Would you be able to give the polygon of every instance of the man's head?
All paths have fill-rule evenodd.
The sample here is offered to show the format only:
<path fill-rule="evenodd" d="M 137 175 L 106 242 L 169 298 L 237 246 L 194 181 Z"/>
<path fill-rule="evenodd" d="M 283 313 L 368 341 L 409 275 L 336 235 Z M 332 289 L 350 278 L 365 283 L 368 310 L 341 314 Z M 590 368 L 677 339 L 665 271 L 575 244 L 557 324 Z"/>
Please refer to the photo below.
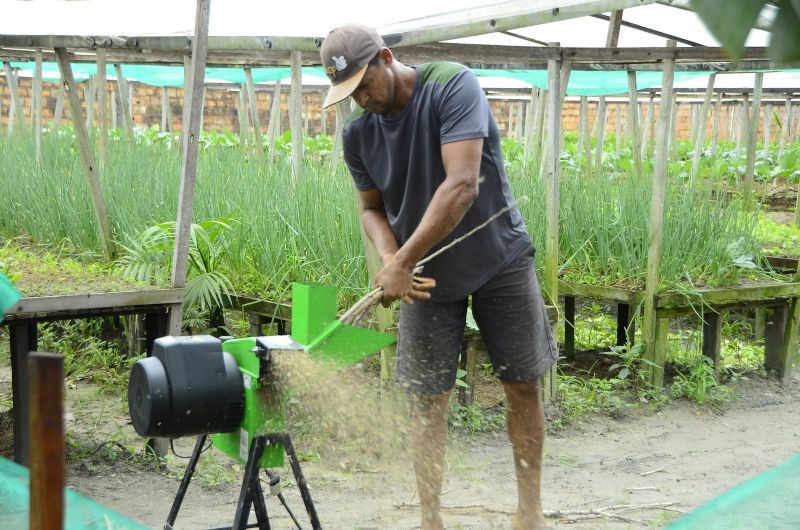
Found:
<path fill-rule="evenodd" d="M 370 98 L 367 94 L 357 97 L 359 92 L 364 93 L 363 87 L 371 80 L 384 81 L 383 77 L 374 72 L 367 73 L 368 68 L 374 70 L 381 65 L 382 57 L 388 57 L 391 62 L 391 53 L 385 46 L 383 39 L 371 28 L 358 24 L 347 24 L 331 31 L 324 41 L 320 51 L 322 65 L 332 85 L 325 99 L 323 106 L 328 107 L 352 95 L 356 98 L 357 103 L 369 111 Z"/>

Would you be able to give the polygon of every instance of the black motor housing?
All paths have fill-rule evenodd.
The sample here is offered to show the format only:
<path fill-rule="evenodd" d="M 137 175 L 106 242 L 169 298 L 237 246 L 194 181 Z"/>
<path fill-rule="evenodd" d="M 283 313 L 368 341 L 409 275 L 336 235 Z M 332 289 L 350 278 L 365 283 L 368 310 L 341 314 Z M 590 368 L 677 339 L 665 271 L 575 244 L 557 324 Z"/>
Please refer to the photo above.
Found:
<path fill-rule="evenodd" d="M 155 341 L 152 356 L 137 361 L 132 368 L 129 380 L 128 395 L 129 413 L 136 432 L 141 436 L 156 437 L 176 437 L 234 431 L 241 423 L 244 412 L 244 388 L 242 374 L 233 356 L 222 350 L 220 340 L 212 336 L 161 337 Z"/>

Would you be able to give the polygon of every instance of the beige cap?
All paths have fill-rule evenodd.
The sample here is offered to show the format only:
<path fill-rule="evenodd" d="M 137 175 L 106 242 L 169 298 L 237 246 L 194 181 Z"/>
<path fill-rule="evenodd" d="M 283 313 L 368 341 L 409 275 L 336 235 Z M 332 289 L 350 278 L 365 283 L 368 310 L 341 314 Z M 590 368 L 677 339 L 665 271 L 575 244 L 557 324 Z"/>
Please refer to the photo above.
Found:
<path fill-rule="evenodd" d="M 332 85 L 328 92 L 322 107 L 327 107 L 345 99 L 357 88 L 367 70 L 368 64 L 385 45 L 383 40 L 372 28 L 359 24 L 348 24 L 332 30 L 325 39 L 320 50 L 322 65 Z"/>

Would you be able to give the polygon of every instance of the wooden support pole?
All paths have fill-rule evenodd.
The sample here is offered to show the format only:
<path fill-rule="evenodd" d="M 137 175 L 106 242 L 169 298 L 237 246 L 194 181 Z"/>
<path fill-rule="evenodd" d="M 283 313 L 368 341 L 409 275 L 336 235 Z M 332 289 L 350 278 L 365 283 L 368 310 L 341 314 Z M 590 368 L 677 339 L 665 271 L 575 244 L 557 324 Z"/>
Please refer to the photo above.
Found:
<path fill-rule="evenodd" d="M 546 224 L 545 243 L 544 290 L 551 305 L 558 305 L 559 221 L 559 213 L 560 197 L 559 193 L 561 130 L 561 101 L 559 96 L 561 92 L 561 59 L 549 59 L 548 64 L 548 91 L 550 95 L 548 103 L 547 122 L 548 135 L 544 170 L 543 175 L 545 195 Z M 556 373 L 555 363 L 542 377 L 541 385 L 544 399 L 548 401 L 555 400 L 557 394 Z M 549 46 L 560 48 L 560 43 L 549 43 Z"/>
<path fill-rule="evenodd" d="M 258 112 L 257 101 L 254 84 L 252 76 L 252 71 L 250 67 L 245 67 L 244 70 L 250 121 L 253 125 L 253 135 L 255 142 L 255 149 L 257 157 L 260 159 L 264 158 L 263 142 L 261 132 L 260 120 Z"/>
<path fill-rule="evenodd" d="M 606 114 L 606 105 L 605 96 L 600 96 L 599 99 L 597 109 L 597 114 L 595 118 L 595 136 L 596 140 L 595 149 L 595 158 L 594 165 L 595 175 L 599 177 L 602 176 L 602 162 Z"/>
<path fill-rule="evenodd" d="M 272 99 L 267 132 L 268 140 L 269 158 L 271 161 L 274 154 L 274 147 L 276 139 L 281 132 L 281 119 L 282 115 L 281 108 L 281 99 L 282 85 L 281 80 L 276 80 Z"/>
<path fill-rule="evenodd" d="M 719 137 L 721 117 L 722 107 L 722 94 L 718 92 L 716 98 L 713 123 L 712 128 L 711 158 L 715 158 L 717 154 L 717 150 Z"/>
<path fill-rule="evenodd" d="M 121 64 L 117 63 L 114 64 L 120 102 L 122 113 L 122 127 L 131 142 L 134 138 L 133 123 L 130 108 L 129 100 L 130 96 L 128 86 L 122 71 Z"/>
<path fill-rule="evenodd" d="M 768 159 L 770 154 L 771 128 L 772 104 L 768 102 L 765 106 L 763 125 L 763 158 Z"/>
<path fill-rule="evenodd" d="M 774 308 L 767 320 L 765 334 L 765 369 L 776 372 L 783 383 L 789 383 L 792 379 L 793 366 L 797 352 L 798 323 L 800 322 L 800 305 L 798 297 L 788 299 L 786 303 Z"/>
<path fill-rule="evenodd" d="M 632 140 L 631 144 L 634 174 L 635 178 L 642 178 L 641 134 L 638 111 L 638 96 L 636 80 L 636 72 L 632 71 L 627 72 L 629 96 L 629 129 Z"/>
<path fill-rule="evenodd" d="M 111 122 L 111 129 L 117 129 L 118 123 L 117 98 L 116 91 L 112 90 L 111 89 L 110 98 Z"/>
<path fill-rule="evenodd" d="M 575 296 L 564 296 L 564 344 L 563 346 L 564 356 L 567 360 L 571 361 L 575 359 L 575 326 L 576 300 Z"/>
<path fill-rule="evenodd" d="M 615 108 L 615 116 L 616 120 L 615 127 L 615 144 L 616 150 L 615 150 L 617 158 L 619 158 L 621 152 L 622 132 L 621 109 L 621 105 L 617 104 Z"/>
<path fill-rule="evenodd" d="M 20 124 L 19 129 L 25 128 L 25 117 L 20 94 L 18 88 L 18 79 L 15 70 L 11 68 L 9 61 L 4 61 L 3 64 L 7 84 L 9 88 L 11 103 L 9 114 L 8 128 L 10 133 L 17 129 L 14 125 L 16 121 Z M 12 115 L 16 119 L 11 119 Z"/>
<path fill-rule="evenodd" d="M 648 148 L 652 149 L 651 145 L 653 141 L 654 129 L 654 93 L 650 91 L 648 107 L 645 115 L 644 122 L 645 123 L 642 138 L 641 152 L 640 156 L 643 161 L 646 157 L 648 152 Z"/>
<path fill-rule="evenodd" d="M 616 341 L 617 346 L 633 345 L 635 336 L 635 310 L 630 304 L 624 303 L 617 303 L 617 318 Z"/>
<path fill-rule="evenodd" d="M 86 127 L 90 135 L 93 135 L 94 131 L 94 122 L 95 84 L 95 76 L 91 76 L 86 82 L 84 86 L 84 99 L 86 107 Z"/>
<path fill-rule="evenodd" d="M 331 155 L 331 167 L 334 171 L 341 155 L 343 138 L 343 130 L 345 121 L 349 113 L 349 106 L 346 98 L 345 100 L 339 102 L 334 105 L 336 116 L 336 120 L 334 136 L 333 149 Z"/>
<path fill-rule="evenodd" d="M 540 170 L 543 166 L 544 160 L 543 152 L 544 140 L 546 134 L 545 129 L 545 120 L 548 98 L 549 100 L 549 92 L 544 90 L 538 90 L 537 105 L 534 128 L 535 128 L 532 156 L 535 156 Z"/>
<path fill-rule="evenodd" d="M 711 360 L 716 370 L 720 370 L 721 364 L 722 326 L 724 319 L 722 315 L 708 308 L 703 314 L 702 330 L 703 328 L 702 351 L 703 355 Z"/>
<path fill-rule="evenodd" d="M 169 132 L 170 127 L 170 123 L 168 118 L 169 102 L 169 98 L 166 85 L 165 87 L 161 87 L 160 101 L 161 105 L 161 125 L 160 123 L 161 132 Z"/>
<path fill-rule="evenodd" d="M 783 123 L 781 129 L 781 136 L 778 151 L 778 157 L 782 156 L 788 140 L 790 140 L 790 132 L 792 124 L 792 107 L 791 94 L 786 96 L 785 105 L 785 110 Z"/>
<path fill-rule="evenodd" d="M 291 72 L 291 89 L 289 107 L 289 114 L 292 142 L 292 172 L 295 182 L 299 182 L 301 179 L 303 156 L 303 137 L 301 107 L 302 89 L 302 74 L 301 70 L 302 62 L 302 52 L 290 52 Z"/>
<path fill-rule="evenodd" d="M 45 530 L 64 528 L 64 498 L 66 457 L 65 452 L 65 430 L 63 421 L 64 409 L 64 384 L 63 357 L 54 354 L 33 352 L 29 356 L 30 390 L 29 433 L 30 463 L 29 530 Z"/>
<path fill-rule="evenodd" d="M 747 208 L 752 209 L 754 178 L 754 171 L 756 154 L 757 136 L 759 121 L 758 117 L 762 95 L 763 79 L 763 72 L 757 72 L 755 75 L 753 94 L 752 109 L 747 120 L 747 142 L 745 180 L 744 193 L 744 200 Z"/>
<path fill-rule="evenodd" d="M 192 57 L 189 55 L 184 55 L 183 60 L 184 64 L 183 103 L 181 123 L 181 132 L 180 136 L 182 153 L 185 152 L 187 133 L 189 121 L 189 115 L 191 108 L 190 100 L 192 91 Z"/>
<path fill-rule="evenodd" d="M 525 126 L 523 161 L 523 168 L 527 171 L 529 164 L 534 141 L 535 127 L 535 120 L 537 100 L 537 95 L 538 89 L 534 87 L 531 89 L 530 96 L 530 100 L 527 106 L 527 116 Z"/>
<path fill-rule="evenodd" d="M 701 157 L 705 141 L 705 132 L 709 109 L 715 81 L 716 73 L 713 73 L 709 76 L 703 102 L 700 112 L 699 121 L 699 126 L 695 140 L 691 171 L 690 176 L 690 187 L 693 187 L 698 175 L 700 162 Z"/>
<path fill-rule="evenodd" d="M 58 130 L 60 126 L 63 119 L 63 114 L 65 102 L 66 93 L 66 89 L 62 79 L 62 81 L 59 86 L 59 91 L 57 97 L 54 111 L 53 124 L 54 130 Z"/>
<path fill-rule="evenodd" d="M 583 154 L 585 141 L 584 132 L 585 125 L 587 120 L 586 116 L 587 110 L 587 96 L 580 96 L 578 123 L 577 153 L 580 158 Z"/>
<path fill-rule="evenodd" d="M 171 285 L 175 288 L 185 288 L 188 271 L 188 253 L 193 210 L 201 118 L 205 68 L 206 67 L 210 0 L 197 0 L 194 37 L 192 44 L 191 67 L 191 91 L 188 96 L 188 123 L 184 122 L 182 129 L 186 132 L 183 150 L 183 157 L 174 249 L 172 264 Z M 174 336 L 181 336 L 182 306 L 178 305 L 169 313 L 168 334 Z"/>
<path fill-rule="evenodd" d="M 660 334 L 664 325 L 657 316 L 655 303 L 660 284 L 659 268 L 663 243 L 663 228 L 667 175 L 667 152 L 670 122 L 670 111 L 672 103 L 675 61 L 671 58 L 664 60 L 661 93 L 661 109 L 659 115 L 656 155 L 652 183 L 652 194 L 649 231 L 644 308 L 644 315 L 642 323 L 642 334 L 645 345 L 645 356 L 657 366 L 651 368 L 651 383 L 656 386 L 663 386 L 663 370 L 665 352 L 656 346 L 667 339 Z M 666 45 L 668 49 L 677 47 L 675 40 L 669 40 Z M 668 321 L 665 328 L 668 330 Z"/>
<path fill-rule="evenodd" d="M 35 53 L 35 66 L 33 83 L 34 131 L 35 154 L 37 161 L 41 162 L 42 156 L 41 150 L 43 111 L 42 88 L 42 51 L 38 48 Z"/>
<path fill-rule="evenodd" d="M 670 118 L 670 130 L 669 145 L 668 149 L 671 153 L 670 157 L 674 160 L 676 160 L 678 156 L 678 145 L 677 124 L 680 107 L 679 103 L 675 102 L 672 107 Z"/>
<path fill-rule="evenodd" d="M 738 123 L 736 124 L 735 137 L 735 155 L 739 157 L 743 140 L 746 144 L 749 128 L 749 94 L 743 92 L 742 97 L 742 102 L 740 111 L 738 113 Z"/>
<path fill-rule="evenodd" d="M 101 242 L 107 261 L 113 260 L 116 254 L 113 241 L 111 226 L 93 152 L 90 146 L 89 139 L 84 120 L 82 119 L 80 102 L 78 98 L 77 88 L 65 48 L 54 48 L 58 61 L 62 80 L 64 80 L 77 142 L 81 153 L 90 193 L 99 229 Z"/>
<path fill-rule="evenodd" d="M 249 142 L 250 130 L 250 122 L 247 107 L 247 93 L 246 84 L 242 83 L 236 100 L 237 106 L 237 113 L 238 117 L 240 142 L 243 147 Z"/>
<path fill-rule="evenodd" d="M 108 94 L 106 49 L 97 49 L 97 96 L 99 108 L 98 116 L 99 122 L 99 140 L 98 144 L 99 148 L 101 175 L 104 176 L 108 166 Z"/>
<path fill-rule="evenodd" d="M 589 113 L 588 100 L 586 96 L 581 96 L 581 120 L 580 125 L 581 129 L 580 134 L 583 139 L 583 150 L 580 154 L 583 156 L 585 164 L 585 176 L 591 178 L 593 174 L 592 161 L 592 146 L 589 122 Z"/>

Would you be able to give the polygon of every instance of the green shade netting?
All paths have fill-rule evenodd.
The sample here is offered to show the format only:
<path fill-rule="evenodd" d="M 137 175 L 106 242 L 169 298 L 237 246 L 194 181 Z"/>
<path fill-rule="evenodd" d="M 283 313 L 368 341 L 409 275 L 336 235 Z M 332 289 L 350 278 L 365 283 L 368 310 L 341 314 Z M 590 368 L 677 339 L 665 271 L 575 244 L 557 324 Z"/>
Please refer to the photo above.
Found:
<path fill-rule="evenodd" d="M 29 474 L 28 469 L 5 458 L 0 458 L 0 527 L 11 529 L 23 529 L 29 527 Z M 69 489 L 66 489 L 64 526 L 65 530 L 147 530 L 147 528 Z"/>
<path fill-rule="evenodd" d="M 574 96 L 592 96 L 628 94 L 627 71 L 571 71 L 566 94 Z M 121 67 L 126 80 L 156 86 L 179 87 L 184 85 L 184 68 L 180 66 L 126 64 Z M 547 70 L 528 70 L 472 69 L 480 77 L 517 80 L 541 89 L 548 89 Z M 244 68 L 240 67 L 207 67 L 205 74 L 205 83 L 224 83 L 241 84 L 245 82 Z M 286 67 L 251 68 L 254 83 L 272 82 L 290 77 L 291 69 Z M 662 71 L 638 71 L 636 75 L 637 90 L 660 88 L 662 81 Z M 96 65 L 92 63 L 72 63 L 72 70 L 76 81 L 84 81 L 96 74 Z M 680 71 L 674 73 L 674 84 L 693 79 L 709 77 L 712 71 Z M 60 76 L 57 63 L 43 62 L 43 80 L 58 83 Z M 321 78 L 320 84 L 327 83 L 323 67 L 302 67 L 302 74 Z M 33 62 L 10 62 L 11 66 L 21 69 L 27 75 L 32 75 Z M 116 79 L 114 65 L 107 65 L 106 74 L 108 79 Z M 800 72 L 800 70 L 764 70 L 766 71 Z"/>
<path fill-rule="evenodd" d="M 737 486 L 682 518 L 667 527 L 668 530 L 715 530 L 758 529 L 762 530 L 800 528 L 800 452 L 783 464 Z"/>

